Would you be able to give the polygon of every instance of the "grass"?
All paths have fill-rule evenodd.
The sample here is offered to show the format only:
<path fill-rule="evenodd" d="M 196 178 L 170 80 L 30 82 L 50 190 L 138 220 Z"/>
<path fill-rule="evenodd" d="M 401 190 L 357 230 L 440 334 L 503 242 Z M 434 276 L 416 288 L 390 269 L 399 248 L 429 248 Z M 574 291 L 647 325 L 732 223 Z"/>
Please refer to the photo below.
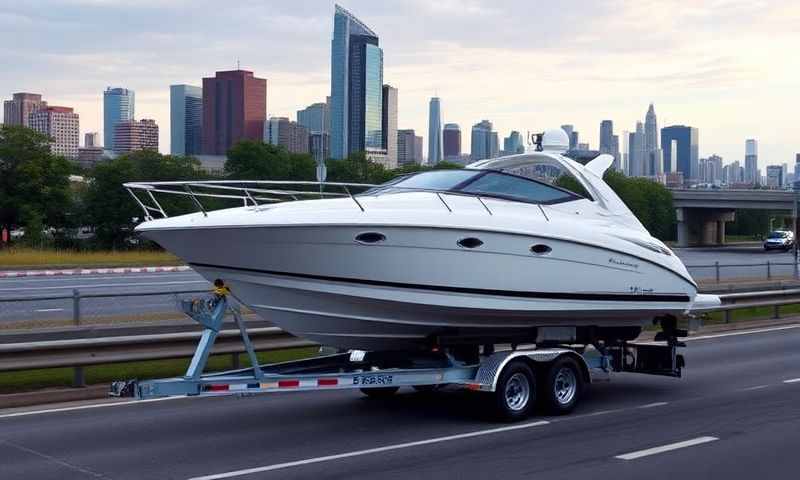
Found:
<path fill-rule="evenodd" d="M 0 250 L 0 269 L 21 268 L 40 268 L 103 267 L 150 266 L 175 265 L 184 263 L 179 259 L 170 253 L 160 251 L 140 250 L 124 251 L 85 251 L 21 248 L 13 248 Z"/>
<path fill-rule="evenodd" d="M 180 359 L 160 360 L 100 365 L 85 367 L 84 371 L 87 384 L 107 384 L 115 380 L 161 378 L 179 376 L 184 374 L 189 363 L 189 357 Z M 66 388 L 72 385 L 73 368 L 54 368 L 0 373 L 0 394 L 18 393 L 46 388 Z M 309 357 L 317 353 L 318 347 L 309 347 L 257 353 L 260 363 L 273 363 Z M 210 356 L 205 372 L 228 370 L 232 368 L 232 354 Z M 240 354 L 240 364 L 243 369 L 250 365 L 247 354 Z"/>

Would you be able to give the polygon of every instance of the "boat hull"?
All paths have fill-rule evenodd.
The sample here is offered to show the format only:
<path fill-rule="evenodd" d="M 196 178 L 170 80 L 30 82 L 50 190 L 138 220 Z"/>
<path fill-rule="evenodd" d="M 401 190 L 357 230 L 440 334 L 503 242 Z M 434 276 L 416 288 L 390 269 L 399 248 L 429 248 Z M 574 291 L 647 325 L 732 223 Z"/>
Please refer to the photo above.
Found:
<path fill-rule="evenodd" d="M 267 319 L 295 335 L 340 348 L 391 350 L 428 346 L 437 335 L 455 338 L 525 338 L 538 326 L 566 326 L 633 327 L 644 325 L 657 315 L 681 313 L 688 308 L 696 291 L 693 284 L 665 267 L 624 253 L 562 239 L 501 232 L 460 229 L 379 225 L 336 225 L 328 226 L 277 226 L 195 229 L 146 230 L 145 235 L 186 260 L 207 280 L 224 279 L 236 298 Z M 365 232 L 382 234 L 385 239 L 373 244 L 358 243 L 354 238 Z M 474 248 L 459 247 L 458 240 L 477 237 L 483 244 Z M 533 245 L 547 245 L 548 253 L 536 254 L 530 250 Z"/>

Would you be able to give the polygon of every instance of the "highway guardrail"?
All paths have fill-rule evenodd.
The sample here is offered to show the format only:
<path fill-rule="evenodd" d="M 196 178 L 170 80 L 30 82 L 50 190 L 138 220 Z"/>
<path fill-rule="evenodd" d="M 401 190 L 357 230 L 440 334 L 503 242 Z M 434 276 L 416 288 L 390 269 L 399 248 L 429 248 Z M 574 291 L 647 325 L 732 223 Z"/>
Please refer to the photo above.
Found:
<path fill-rule="evenodd" d="M 36 341 L 0 344 L 0 372 L 46 368 L 71 367 L 75 369 L 74 382 L 76 386 L 83 385 L 83 367 L 92 365 L 188 357 L 193 354 L 202 332 L 184 332 L 118 336 L 110 337 Z M 800 304 L 800 289 L 736 293 L 720 295 L 722 306 L 702 310 L 697 313 L 723 312 L 725 323 L 730 322 L 732 310 L 760 307 L 773 307 L 773 318 L 780 318 L 780 306 Z M 295 337 L 277 327 L 250 328 L 249 333 L 256 351 L 267 351 L 316 346 L 316 343 Z M 238 330 L 222 330 L 214 346 L 213 354 L 232 354 L 237 362 L 239 353 L 246 352 Z"/>

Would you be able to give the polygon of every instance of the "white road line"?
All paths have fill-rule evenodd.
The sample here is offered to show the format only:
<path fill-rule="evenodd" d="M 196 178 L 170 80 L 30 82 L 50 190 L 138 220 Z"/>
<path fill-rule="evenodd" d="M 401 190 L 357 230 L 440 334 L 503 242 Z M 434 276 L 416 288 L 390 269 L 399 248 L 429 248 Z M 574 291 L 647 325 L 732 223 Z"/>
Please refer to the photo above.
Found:
<path fill-rule="evenodd" d="M 115 402 L 67 407 L 41 410 L 29 411 L 5 414 L 0 414 L 0 419 L 7 418 L 19 417 L 50 413 L 62 412 L 80 410 L 119 406 L 123 406 L 146 403 L 180 399 L 185 397 L 163 397 L 165 398 L 160 398 L 141 400 L 136 400 L 121 402 Z"/>
<path fill-rule="evenodd" d="M 758 390 L 766 388 L 770 386 L 771 385 L 760 385 L 744 388 L 740 391 L 749 391 Z"/>
<path fill-rule="evenodd" d="M 452 435 L 405 443 L 397 444 L 350 452 L 270 465 L 192 478 L 191 480 L 218 480 L 295 467 L 372 454 L 415 447 L 476 437 L 510 431 L 526 429 L 549 424 L 549 421 L 537 421 L 530 423 L 470 432 L 462 434 Z"/>
<path fill-rule="evenodd" d="M 702 444 L 719 440 L 717 437 L 705 436 L 684 441 L 647 449 L 638 451 L 616 456 L 614 458 L 625 460 L 632 460 L 648 456 Z"/>
<path fill-rule="evenodd" d="M 60 308 L 47 308 L 45 309 L 36 309 L 35 312 L 43 313 L 46 312 L 54 312 L 63 311 L 66 309 Z"/>
<path fill-rule="evenodd" d="M 749 330 L 737 331 L 715 334 L 704 335 L 692 337 L 682 338 L 683 341 L 689 341 L 709 339 L 743 335 L 762 333 L 800 328 L 800 324 L 795 325 L 790 325 Z"/>
<path fill-rule="evenodd" d="M 794 383 L 800 383 L 800 378 L 796 378 L 792 379 L 788 379 L 783 381 L 783 383 L 789 384 Z"/>
<path fill-rule="evenodd" d="M 668 405 L 668 402 L 655 402 L 653 403 L 647 404 L 636 407 L 636 408 L 641 409 L 646 409 L 663 406 Z"/>
<path fill-rule="evenodd" d="M 0 292 L 11 291 L 44 290 L 75 289 L 76 288 L 92 288 L 115 287 L 126 287 L 130 288 L 134 287 L 145 286 L 175 285 L 196 284 L 209 284 L 208 280 L 191 280 L 187 281 L 153 282 L 114 283 L 100 284 L 66 285 L 62 286 L 21 287 L 17 288 L 0 288 Z M 165 292 L 165 294 L 169 294 L 171 292 Z"/>

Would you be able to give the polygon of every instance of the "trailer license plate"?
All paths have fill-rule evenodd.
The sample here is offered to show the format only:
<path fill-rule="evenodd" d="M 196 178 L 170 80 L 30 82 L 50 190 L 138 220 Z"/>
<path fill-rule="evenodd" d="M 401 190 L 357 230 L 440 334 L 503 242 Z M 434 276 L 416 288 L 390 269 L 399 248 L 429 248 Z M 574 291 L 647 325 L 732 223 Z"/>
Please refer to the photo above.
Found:
<path fill-rule="evenodd" d="M 393 375 L 384 375 L 358 375 L 353 377 L 353 385 L 389 385 L 393 384 Z"/>

